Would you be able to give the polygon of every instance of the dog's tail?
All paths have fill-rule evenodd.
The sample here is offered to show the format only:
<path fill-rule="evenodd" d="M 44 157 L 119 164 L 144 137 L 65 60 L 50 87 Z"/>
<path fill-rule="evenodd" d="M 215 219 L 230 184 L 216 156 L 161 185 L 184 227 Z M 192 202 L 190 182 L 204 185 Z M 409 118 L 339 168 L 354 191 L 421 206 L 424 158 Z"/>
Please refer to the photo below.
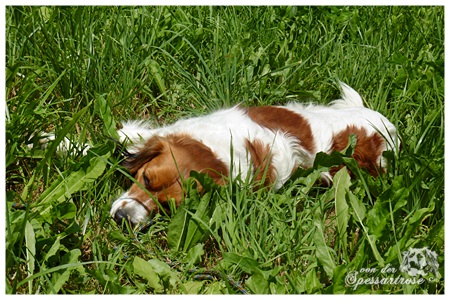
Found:
<path fill-rule="evenodd" d="M 340 81 L 340 85 L 342 90 L 342 99 L 335 100 L 330 103 L 330 105 L 334 108 L 339 108 L 360 107 L 364 107 L 363 101 L 361 97 L 358 92 L 357 92 L 352 88 L 346 84 Z"/>

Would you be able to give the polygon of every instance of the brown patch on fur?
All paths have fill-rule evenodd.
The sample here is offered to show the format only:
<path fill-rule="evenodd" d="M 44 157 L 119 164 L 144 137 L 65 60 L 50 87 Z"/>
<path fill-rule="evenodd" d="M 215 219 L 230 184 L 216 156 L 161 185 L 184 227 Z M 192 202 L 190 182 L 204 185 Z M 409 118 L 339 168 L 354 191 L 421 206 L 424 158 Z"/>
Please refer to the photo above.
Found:
<path fill-rule="evenodd" d="M 385 148 L 385 140 L 380 134 L 376 132 L 369 136 L 365 129 L 353 126 L 347 126 L 346 129 L 334 135 L 331 151 L 342 151 L 348 144 L 350 134 L 355 134 L 357 141 L 354 152 L 352 156 L 357 162 L 360 168 L 365 168 L 372 176 L 377 177 L 380 171 L 380 157 Z M 332 176 L 344 166 L 330 168 L 330 173 Z"/>
<path fill-rule="evenodd" d="M 247 109 L 248 114 L 251 119 L 258 124 L 274 131 L 279 130 L 295 137 L 300 141 L 300 145 L 308 151 L 313 153 L 315 149 L 314 139 L 311 128 L 308 122 L 304 117 L 285 108 L 270 106 L 263 106 L 259 107 L 251 107 Z"/>
<path fill-rule="evenodd" d="M 140 202 L 150 211 L 157 211 L 158 207 L 152 199 L 156 200 L 164 207 L 168 206 L 168 201 L 173 198 L 178 206 L 182 202 L 183 193 L 181 181 L 189 176 L 191 170 L 208 174 L 217 184 L 224 184 L 223 177 L 228 175 L 228 169 L 225 164 L 216 157 L 212 150 L 200 142 L 185 135 L 177 135 L 173 134 L 166 137 L 151 137 L 135 156 L 127 160 L 124 164 L 139 183 L 146 188 L 147 191 L 143 190 L 138 184 L 134 183 L 130 189 L 130 193 L 134 199 Z M 153 196 L 149 197 L 148 192 Z"/>
<path fill-rule="evenodd" d="M 258 186 L 262 185 L 267 187 L 275 181 L 275 174 L 274 169 L 271 163 L 271 155 L 269 145 L 265 144 L 260 140 L 256 138 L 252 143 L 246 138 L 246 147 L 251 156 L 253 168 L 254 179 Z"/>

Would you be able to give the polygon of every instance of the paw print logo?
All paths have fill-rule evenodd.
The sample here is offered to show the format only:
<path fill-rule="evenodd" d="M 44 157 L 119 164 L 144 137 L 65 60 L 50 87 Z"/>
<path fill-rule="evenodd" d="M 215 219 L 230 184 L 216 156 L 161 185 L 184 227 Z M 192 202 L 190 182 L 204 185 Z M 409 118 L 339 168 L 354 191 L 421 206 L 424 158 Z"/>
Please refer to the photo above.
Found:
<path fill-rule="evenodd" d="M 400 266 L 399 270 L 406 273 L 411 276 L 416 276 L 418 275 L 425 276 L 431 273 L 436 277 L 438 273 L 438 269 L 439 265 L 437 259 L 437 254 L 433 251 L 429 250 L 427 246 L 423 248 L 412 248 L 407 251 L 402 252 L 402 263 Z"/>

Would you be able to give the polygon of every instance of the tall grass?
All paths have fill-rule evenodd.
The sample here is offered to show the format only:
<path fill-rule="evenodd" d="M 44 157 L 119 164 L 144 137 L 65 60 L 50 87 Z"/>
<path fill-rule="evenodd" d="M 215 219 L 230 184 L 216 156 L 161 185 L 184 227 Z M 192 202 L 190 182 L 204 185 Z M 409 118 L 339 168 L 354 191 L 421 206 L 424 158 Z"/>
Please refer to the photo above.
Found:
<path fill-rule="evenodd" d="M 6 293 L 93 293 L 97 294 L 136 293 L 199 294 L 240 292 L 226 276 L 241 282 L 249 293 L 428 293 L 444 293 L 444 26 L 444 7 L 6 7 Z M 291 101 L 326 103 L 338 97 L 337 80 L 344 81 L 362 93 L 367 106 L 385 115 L 398 127 L 404 146 L 398 157 L 385 153 L 391 168 L 377 180 L 354 168 L 354 162 L 343 154 L 317 157 L 314 169 L 298 171 L 284 188 L 277 192 L 269 189 L 254 191 L 251 180 L 244 174 L 223 187 L 216 186 L 200 174 L 191 174 L 207 188 L 205 194 L 196 193 L 192 179 L 185 182 L 187 193 L 185 201 L 171 216 L 156 216 L 143 231 L 123 230 L 109 216 L 110 204 L 133 180 L 120 166 L 114 143 L 109 140 L 124 119 L 146 118 L 157 126 L 182 118 L 241 103 L 248 105 L 281 104 Z M 388 277 L 381 269 L 390 265 L 397 269 L 396 276 L 409 277 L 398 270 L 404 250 L 427 247 L 438 254 L 439 269 L 436 278 L 425 277 L 422 284 L 362 284 L 356 287 L 347 281 L 352 271 L 374 270 L 373 278 Z M 333 187 L 316 186 L 315 182 L 329 165 L 340 161 L 358 175 L 352 180 L 342 171 Z M 72 154 L 57 153 L 57 145 L 65 138 L 92 146 L 85 157 L 80 149 L 71 149 Z M 56 140 L 43 150 L 39 141 L 41 133 L 56 132 Z M 205 274 L 212 269 L 222 274 L 209 281 L 198 281 L 192 271 Z"/>

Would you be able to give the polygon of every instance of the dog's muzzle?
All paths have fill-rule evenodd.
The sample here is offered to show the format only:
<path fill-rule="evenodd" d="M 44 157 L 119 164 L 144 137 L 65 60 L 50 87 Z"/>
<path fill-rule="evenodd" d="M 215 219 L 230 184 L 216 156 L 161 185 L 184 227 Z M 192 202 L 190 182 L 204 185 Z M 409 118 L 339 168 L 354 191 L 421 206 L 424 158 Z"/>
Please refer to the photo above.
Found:
<path fill-rule="evenodd" d="M 140 202 L 136 200 L 129 196 L 128 191 L 119 197 L 112 205 L 111 209 L 110 214 L 118 225 L 123 225 L 125 219 L 133 227 L 138 224 L 147 222 L 150 216 L 148 209 Z"/>

